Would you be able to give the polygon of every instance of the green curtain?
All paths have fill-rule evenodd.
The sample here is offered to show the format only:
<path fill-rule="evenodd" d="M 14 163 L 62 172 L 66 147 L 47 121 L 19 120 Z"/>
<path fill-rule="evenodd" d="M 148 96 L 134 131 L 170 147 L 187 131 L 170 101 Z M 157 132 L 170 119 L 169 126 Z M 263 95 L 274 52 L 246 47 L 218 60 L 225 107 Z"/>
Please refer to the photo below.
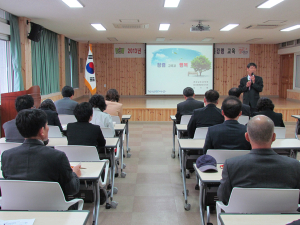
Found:
<path fill-rule="evenodd" d="M 19 28 L 18 17 L 15 16 L 11 14 L 9 14 L 10 28 L 10 35 L 11 41 L 10 39 L 11 56 L 12 72 L 13 82 L 14 80 L 13 87 L 13 91 L 19 91 L 24 90 L 24 89 L 21 64 L 22 63 L 21 56 L 21 48 L 20 39 Z"/>
<path fill-rule="evenodd" d="M 73 40 L 70 40 L 70 49 L 71 61 L 71 65 L 72 87 L 74 88 L 78 88 L 79 86 L 79 74 L 78 55 L 77 46 L 77 42 Z"/>
<path fill-rule="evenodd" d="M 70 39 L 65 37 L 65 77 L 66 85 L 71 86 L 72 86 L 71 81 L 71 73 L 70 60 L 69 45 L 69 41 Z"/>
<path fill-rule="evenodd" d="M 33 85 L 39 85 L 41 90 L 41 94 L 44 95 L 56 92 L 59 92 L 59 70 L 58 47 L 58 41 L 57 34 L 44 28 L 39 42 L 31 42 L 32 56 L 32 73 Z"/>

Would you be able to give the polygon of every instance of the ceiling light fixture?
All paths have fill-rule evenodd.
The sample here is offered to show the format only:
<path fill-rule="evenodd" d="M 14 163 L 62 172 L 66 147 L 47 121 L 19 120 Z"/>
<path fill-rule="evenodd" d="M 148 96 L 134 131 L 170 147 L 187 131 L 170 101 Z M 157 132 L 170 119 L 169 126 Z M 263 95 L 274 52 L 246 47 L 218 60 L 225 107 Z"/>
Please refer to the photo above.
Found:
<path fill-rule="evenodd" d="M 83 6 L 81 3 L 76 0 L 61 0 L 70 7 L 73 8 L 82 8 Z"/>
<path fill-rule="evenodd" d="M 300 27 L 300 25 L 294 25 L 294 26 L 280 30 L 281 31 L 291 31 L 297 29 L 299 29 Z"/>
<path fill-rule="evenodd" d="M 238 26 L 240 24 L 228 24 L 228 25 L 224 27 L 221 29 L 219 30 L 222 31 L 229 31 L 234 28 Z"/>
<path fill-rule="evenodd" d="M 163 37 L 160 37 L 156 38 L 156 41 L 165 41 L 165 38 Z"/>
<path fill-rule="evenodd" d="M 165 0 L 164 8 L 165 7 L 178 7 L 180 0 Z"/>
<path fill-rule="evenodd" d="M 206 37 L 208 38 L 204 38 L 203 40 L 200 41 L 206 42 L 210 41 L 214 38 L 210 37 Z"/>
<path fill-rule="evenodd" d="M 269 0 L 263 3 L 256 7 L 259 8 L 271 8 L 276 5 L 285 0 Z"/>
<path fill-rule="evenodd" d="M 160 24 L 159 29 L 159 30 L 163 31 L 167 31 L 169 29 L 170 25 L 171 24 Z"/>
<path fill-rule="evenodd" d="M 96 30 L 101 31 L 105 31 L 106 29 L 101 25 L 103 24 L 91 24 Z"/>

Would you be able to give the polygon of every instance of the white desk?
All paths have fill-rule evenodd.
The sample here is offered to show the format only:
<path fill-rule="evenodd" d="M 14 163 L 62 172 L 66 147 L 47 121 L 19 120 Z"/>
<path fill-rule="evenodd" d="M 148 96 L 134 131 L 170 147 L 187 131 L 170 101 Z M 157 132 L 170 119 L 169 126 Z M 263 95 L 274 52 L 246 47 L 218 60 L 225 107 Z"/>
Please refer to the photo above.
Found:
<path fill-rule="evenodd" d="M 49 138 L 49 142 L 47 146 L 52 147 L 59 145 L 68 145 L 68 141 L 66 137 L 61 137 L 63 138 Z M 116 146 L 119 139 L 120 138 L 106 138 L 105 137 L 106 143 L 105 147 L 107 148 L 111 148 L 112 146 Z"/>
<path fill-rule="evenodd" d="M 295 220 L 299 220 L 300 218 L 300 214 L 231 214 L 221 213 L 220 216 L 221 223 L 224 225 L 248 225 L 261 224 L 282 225 L 290 223 Z"/>
<path fill-rule="evenodd" d="M 54 225 L 52 224 L 59 225 L 85 225 L 87 222 L 89 211 L 85 210 L 81 211 L 0 211 L 0 219 L 3 220 L 8 220 L 27 219 L 31 219 L 35 218 L 34 225 Z"/>
<path fill-rule="evenodd" d="M 126 146 L 127 158 L 131 157 L 130 156 L 130 154 L 128 153 L 130 150 L 129 146 L 128 148 L 129 142 L 129 120 L 131 119 L 131 115 L 122 115 L 122 123 L 124 120 L 126 127 L 125 126 L 126 140 Z"/>

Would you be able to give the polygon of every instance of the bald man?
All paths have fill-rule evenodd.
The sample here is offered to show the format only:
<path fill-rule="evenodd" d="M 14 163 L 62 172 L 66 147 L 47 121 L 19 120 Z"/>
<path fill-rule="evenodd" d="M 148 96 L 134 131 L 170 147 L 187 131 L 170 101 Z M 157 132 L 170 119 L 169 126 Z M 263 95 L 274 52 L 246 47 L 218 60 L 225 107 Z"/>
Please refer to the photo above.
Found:
<path fill-rule="evenodd" d="M 293 189 L 300 189 L 300 163 L 295 159 L 279 155 L 271 149 L 271 145 L 277 136 L 274 132 L 274 124 L 271 119 L 262 115 L 254 117 L 249 121 L 245 135 L 246 140 L 251 143 L 252 149 L 249 154 L 242 156 L 236 157 L 226 160 L 223 168 L 221 184 L 218 189 L 218 197 L 224 204 L 228 204 L 229 199 L 231 192 L 234 187 L 251 188 L 270 188 Z"/>

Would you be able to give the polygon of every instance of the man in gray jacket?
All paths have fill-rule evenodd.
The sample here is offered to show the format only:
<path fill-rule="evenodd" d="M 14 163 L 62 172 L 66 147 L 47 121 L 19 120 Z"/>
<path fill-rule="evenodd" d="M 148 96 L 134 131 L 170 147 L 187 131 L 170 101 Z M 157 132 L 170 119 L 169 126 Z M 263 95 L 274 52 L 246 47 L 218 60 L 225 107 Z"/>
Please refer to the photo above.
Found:
<path fill-rule="evenodd" d="M 76 101 L 72 100 L 74 96 L 74 90 L 73 88 L 69 86 L 65 86 L 62 90 L 62 93 L 63 99 L 58 100 L 54 103 L 56 107 L 57 113 L 60 114 L 74 115 L 73 111 L 78 104 Z"/>
<path fill-rule="evenodd" d="M 271 149 L 272 142 L 275 141 L 276 135 L 274 132 L 274 124 L 271 119 L 262 115 L 252 117 L 247 126 L 247 133 L 245 134 L 246 140 L 251 143 L 252 149 L 249 154 L 242 156 L 236 157 L 226 160 L 223 168 L 221 184 L 218 189 L 218 197 L 224 204 L 228 204 L 231 192 L 234 187 L 251 188 L 268 188 L 291 189 L 300 189 L 300 163 L 295 159 L 279 155 Z"/>

